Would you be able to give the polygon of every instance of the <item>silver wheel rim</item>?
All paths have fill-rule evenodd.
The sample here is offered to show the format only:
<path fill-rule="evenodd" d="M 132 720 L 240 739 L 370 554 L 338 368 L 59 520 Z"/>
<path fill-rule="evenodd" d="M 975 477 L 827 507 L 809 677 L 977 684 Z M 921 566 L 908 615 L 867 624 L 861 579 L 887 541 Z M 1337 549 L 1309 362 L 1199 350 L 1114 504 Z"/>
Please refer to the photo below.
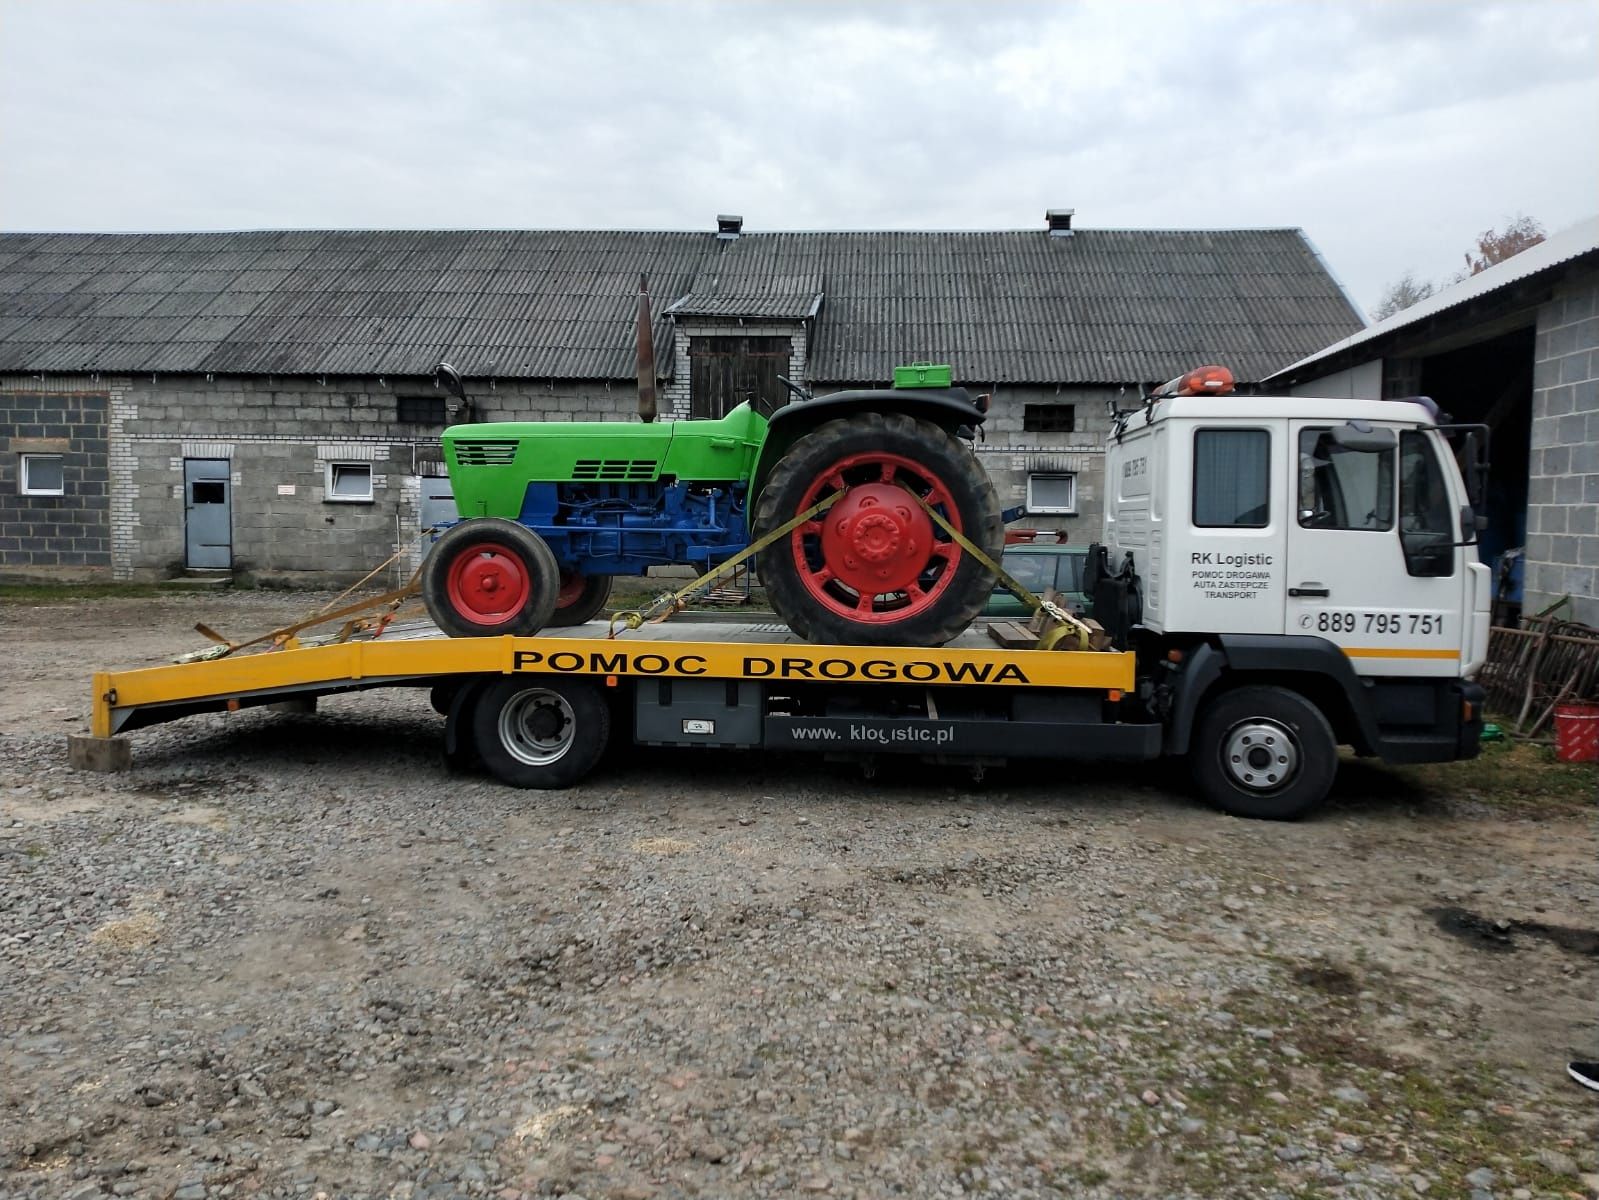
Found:
<path fill-rule="evenodd" d="M 575 739 L 576 723 L 572 708 L 565 698 L 556 692 L 543 689 L 531 689 L 516 694 L 501 708 L 498 725 L 499 737 L 504 748 L 516 760 L 529 766 L 545 766 L 554 763 L 567 753 Z"/>
<path fill-rule="evenodd" d="M 1296 776 L 1300 763 L 1300 752 L 1296 739 L 1287 727 L 1275 721 L 1255 718 L 1234 725 L 1223 740 L 1222 763 L 1232 782 L 1250 791 L 1269 792 L 1284 788 Z"/>

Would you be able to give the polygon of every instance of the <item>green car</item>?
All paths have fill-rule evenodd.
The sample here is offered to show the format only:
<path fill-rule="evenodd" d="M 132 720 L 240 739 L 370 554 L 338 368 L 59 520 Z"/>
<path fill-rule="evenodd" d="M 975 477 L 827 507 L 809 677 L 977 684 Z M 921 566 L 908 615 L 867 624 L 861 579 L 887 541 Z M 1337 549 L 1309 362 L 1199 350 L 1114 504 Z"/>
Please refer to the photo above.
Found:
<path fill-rule="evenodd" d="M 1005 548 L 1001 562 L 1004 570 L 1041 598 L 1051 586 L 1060 593 L 1071 612 L 1087 612 L 1089 599 L 1082 589 L 1083 573 L 1088 551 L 1086 547 L 1051 543 L 1017 543 Z M 981 614 L 986 617 L 1025 617 L 1030 614 L 1022 601 L 1000 586 L 996 586 Z"/>

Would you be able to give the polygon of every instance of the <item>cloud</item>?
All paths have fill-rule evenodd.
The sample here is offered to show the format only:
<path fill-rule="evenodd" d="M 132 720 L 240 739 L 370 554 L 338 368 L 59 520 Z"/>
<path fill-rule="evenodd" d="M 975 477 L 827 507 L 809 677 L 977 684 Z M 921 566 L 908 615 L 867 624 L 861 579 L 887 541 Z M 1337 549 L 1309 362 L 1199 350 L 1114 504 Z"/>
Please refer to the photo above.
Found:
<path fill-rule="evenodd" d="M 1556 227 L 1599 209 L 1599 9 L 1581 0 L 1335 4 L 1211 3 L 616 3 L 373 2 L 0 0 L 0 227 L 11 229 L 178 229 L 262 227 L 544 227 L 709 228 L 715 212 L 742 212 L 751 228 L 1007 228 L 1040 226 L 1045 207 L 1074 206 L 1084 227 L 1302 225 L 1363 304 L 1404 269 L 1446 275 L 1477 232 L 1523 210 Z"/>

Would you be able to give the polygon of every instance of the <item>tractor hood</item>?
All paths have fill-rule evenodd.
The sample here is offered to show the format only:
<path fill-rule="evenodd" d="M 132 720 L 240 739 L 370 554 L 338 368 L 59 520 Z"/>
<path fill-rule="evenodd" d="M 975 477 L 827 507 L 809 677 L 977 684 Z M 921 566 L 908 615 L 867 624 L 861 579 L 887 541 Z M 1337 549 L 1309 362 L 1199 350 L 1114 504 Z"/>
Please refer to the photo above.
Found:
<path fill-rule="evenodd" d="M 579 422 L 501 422 L 466 424 L 446 428 L 441 439 L 458 510 L 463 517 L 484 515 L 516 518 L 529 483 L 656 483 L 665 475 L 683 482 L 731 482 L 748 480 L 766 432 L 767 422 L 747 404 L 741 404 L 722 419 L 641 423 L 629 421 Z"/>

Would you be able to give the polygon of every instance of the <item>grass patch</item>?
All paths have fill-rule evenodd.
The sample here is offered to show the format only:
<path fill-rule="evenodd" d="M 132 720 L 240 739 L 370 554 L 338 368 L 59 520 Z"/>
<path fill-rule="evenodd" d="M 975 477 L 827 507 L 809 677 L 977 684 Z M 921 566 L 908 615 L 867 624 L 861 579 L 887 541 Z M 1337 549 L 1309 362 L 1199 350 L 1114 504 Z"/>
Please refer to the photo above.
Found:
<path fill-rule="evenodd" d="M 173 589 L 156 584 L 83 582 L 85 583 L 59 583 L 0 584 L 0 604 L 46 604 L 99 599 L 144 598 L 174 595 Z"/>
<path fill-rule="evenodd" d="M 1394 773 L 1418 789 L 1443 797 L 1468 798 L 1513 808 L 1593 807 L 1599 789 L 1599 772 L 1593 764 L 1559 763 L 1552 747 L 1508 740 L 1484 744 L 1477 759 L 1456 763 L 1428 764 L 1390 768 Z"/>

